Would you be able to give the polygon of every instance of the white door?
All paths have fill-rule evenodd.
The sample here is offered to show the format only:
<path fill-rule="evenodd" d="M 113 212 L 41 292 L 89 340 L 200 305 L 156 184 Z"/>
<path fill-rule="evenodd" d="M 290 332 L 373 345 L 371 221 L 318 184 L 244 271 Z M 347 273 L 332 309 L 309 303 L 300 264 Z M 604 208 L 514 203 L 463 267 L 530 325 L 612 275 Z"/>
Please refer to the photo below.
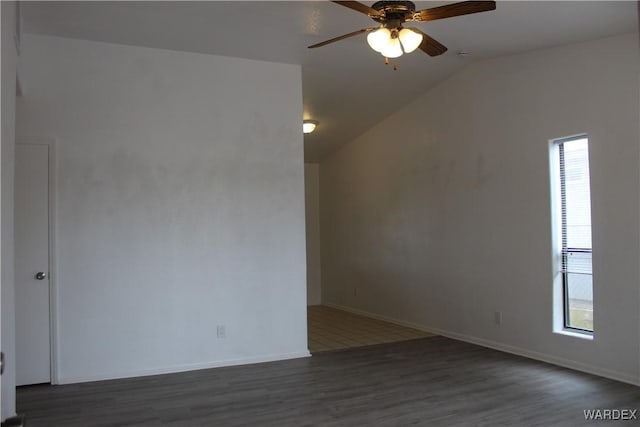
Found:
<path fill-rule="evenodd" d="M 15 179 L 15 272 L 16 372 L 16 385 L 24 385 L 50 382 L 50 312 L 49 259 L 49 146 L 37 144 L 16 144 Z"/>

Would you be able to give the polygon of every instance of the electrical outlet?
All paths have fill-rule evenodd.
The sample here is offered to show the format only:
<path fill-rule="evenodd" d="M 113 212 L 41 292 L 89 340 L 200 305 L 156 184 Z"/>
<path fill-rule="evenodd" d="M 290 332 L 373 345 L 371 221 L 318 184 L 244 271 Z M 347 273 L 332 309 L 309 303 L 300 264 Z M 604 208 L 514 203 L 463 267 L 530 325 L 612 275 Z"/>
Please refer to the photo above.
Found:
<path fill-rule="evenodd" d="M 226 330 L 225 325 L 217 325 L 217 338 L 221 339 L 226 338 Z"/>
<path fill-rule="evenodd" d="M 500 311 L 496 311 L 495 313 L 494 311 L 494 322 L 496 325 L 500 325 L 502 322 L 502 314 Z"/>

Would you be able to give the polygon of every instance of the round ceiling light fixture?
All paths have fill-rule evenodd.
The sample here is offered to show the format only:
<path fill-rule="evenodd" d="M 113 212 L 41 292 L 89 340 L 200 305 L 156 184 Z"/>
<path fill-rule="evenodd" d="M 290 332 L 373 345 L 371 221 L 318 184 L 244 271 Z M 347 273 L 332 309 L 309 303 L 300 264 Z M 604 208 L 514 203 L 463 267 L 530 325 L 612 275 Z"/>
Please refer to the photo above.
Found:
<path fill-rule="evenodd" d="M 303 120 L 303 133 L 305 134 L 309 134 L 313 132 L 315 130 L 319 123 L 317 120 L 312 120 L 306 119 L 308 120 Z"/>

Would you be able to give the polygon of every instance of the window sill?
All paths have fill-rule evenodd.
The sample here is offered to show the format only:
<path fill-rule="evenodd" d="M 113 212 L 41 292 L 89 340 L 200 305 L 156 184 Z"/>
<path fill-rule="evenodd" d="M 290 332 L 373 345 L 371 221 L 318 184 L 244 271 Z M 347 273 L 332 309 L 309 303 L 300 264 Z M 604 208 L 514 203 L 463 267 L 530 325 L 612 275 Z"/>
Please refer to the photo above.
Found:
<path fill-rule="evenodd" d="M 576 338 L 592 341 L 593 339 L 593 333 L 584 332 L 579 332 L 566 329 L 562 329 L 560 330 L 555 330 L 554 333 L 571 337 Z"/>

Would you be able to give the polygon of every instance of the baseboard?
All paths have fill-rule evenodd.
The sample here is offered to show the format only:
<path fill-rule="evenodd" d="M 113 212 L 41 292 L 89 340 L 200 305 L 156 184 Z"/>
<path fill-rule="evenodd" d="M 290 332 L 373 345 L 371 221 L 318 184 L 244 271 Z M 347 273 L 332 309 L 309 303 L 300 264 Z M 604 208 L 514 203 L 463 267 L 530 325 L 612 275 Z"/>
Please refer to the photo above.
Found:
<path fill-rule="evenodd" d="M 6 419 L 6 420 L 1 423 L 1 427 L 20 427 L 25 426 L 25 419 L 24 415 L 17 415 Z"/>
<path fill-rule="evenodd" d="M 69 384 L 128 378 L 167 374 L 214 368 L 222 367 L 263 363 L 300 358 L 311 357 L 309 350 L 305 351 L 270 355 L 265 355 L 246 358 L 230 359 L 194 364 L 175 365 L 170 367 L 115 373 L 103 373 L 95 375 L 81 376 L 70 376 L 60 375 L 58 379 L 58 384 Z"/>
<path fill-rule="evenodd" d="M 640 383 L 636 377 L 617 371 L 610 370 L 572 360 L 530 350 L 519 347 L 484 339 L 448 331 L 442 331 L 438 334 L 454 339 L 513 354 L 582 372 L 626 383 L 638 386 Z"/>
<path fill-rule="evenodd" d="M 437 328 L 429 327 L 415 323 L 400 320 L 337 304 L 329 303 L 322 303 L 326 306 L 384 321 L 420 330 L 426 332 L 477 345 L 520 356 L 595 375 L 638 386 L 640 385 L 640 381 L 637 377 L 618 371 L 609 370 L 575 361 L 506 344 Z"/>

